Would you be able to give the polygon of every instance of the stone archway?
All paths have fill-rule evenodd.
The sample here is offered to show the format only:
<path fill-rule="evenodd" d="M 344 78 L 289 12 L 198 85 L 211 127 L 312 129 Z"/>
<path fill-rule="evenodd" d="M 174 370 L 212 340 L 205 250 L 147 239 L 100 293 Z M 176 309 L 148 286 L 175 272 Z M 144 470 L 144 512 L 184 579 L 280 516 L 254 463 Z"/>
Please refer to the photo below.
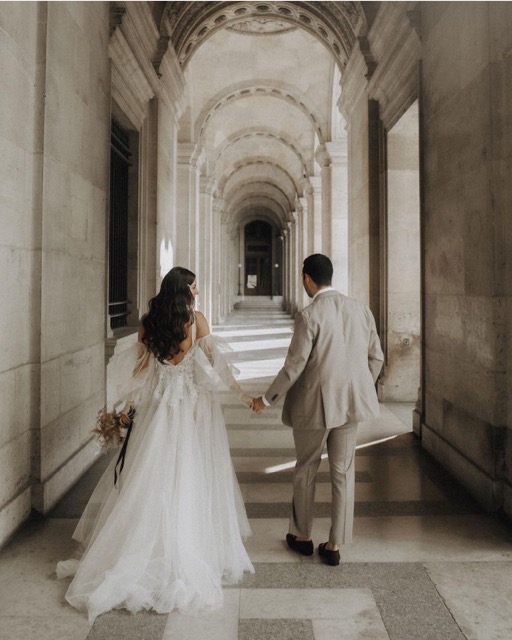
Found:
<path fill-rule="evenodd" d="M 175 2 L 168 2 L 162 16 L 161 31 L 166 30 L 172 42 L 181 66 L 185 67 L 191 55 L 207 38 L 220 29 L 231 28 L 257 35 L 263 33 L 279 31 L 283 32 L 291 28 L 299 27 L 309 32 L 325 45 L 332 53 L 340 67 L 344 67 L 347 59 L 354 45 L 357 36 L 366 34 L 367 22 L 365 12 L 360 2 L 199 2 Z"/>

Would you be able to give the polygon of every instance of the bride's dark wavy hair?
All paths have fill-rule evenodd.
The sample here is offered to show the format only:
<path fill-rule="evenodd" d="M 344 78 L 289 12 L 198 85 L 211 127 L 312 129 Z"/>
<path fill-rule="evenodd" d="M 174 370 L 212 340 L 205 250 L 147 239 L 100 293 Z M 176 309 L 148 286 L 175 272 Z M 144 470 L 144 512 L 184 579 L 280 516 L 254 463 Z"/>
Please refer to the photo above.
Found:
<path fill-rule="evenodd" d="M 189 286 L 193 284 L 196 278 L 195 274 L 183 267 L 174 267 L 166 275 L 162 281 L 159 293 L 149 301 L 149 312 L 142 318 L 143 332 L 143 341 L 161 363 L 166 359 L 171 359 L 181 351 L 179 345 L 186 337 L 186 325 L 190 320 L 194 321 L 193 308 L 193 296 Z"/>

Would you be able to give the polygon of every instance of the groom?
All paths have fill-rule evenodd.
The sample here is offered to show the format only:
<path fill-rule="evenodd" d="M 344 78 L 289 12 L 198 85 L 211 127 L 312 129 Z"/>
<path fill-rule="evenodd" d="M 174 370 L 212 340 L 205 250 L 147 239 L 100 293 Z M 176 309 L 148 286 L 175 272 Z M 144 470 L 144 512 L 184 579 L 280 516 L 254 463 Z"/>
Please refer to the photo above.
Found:
<path fill-rule="evenodd" d="M 254 400 L 253 409 L 258 414 L 286 394 L 282 416 L 283 424 L 292 426 L 297 458 L 294 475 L 292 511 L 287 542 L 292 549 L 304 555 L 312 555 L 314 550 L 311 538 L 316 474 L 320 464 L 323 448 L 327 447 L 332 489 L 331 527 L 328 541 L 319 545 L 319 554 L 332 566 L 340 563 L 339 545 L 351 542 L 353 525 L 355 472 L 354 465 L 357 423 L 380 415 L 375 386 L 384 359 L 372 314 L 367 306 L 336 291 L 331 285 L 333 269 L 330 259 L 322 254 L 314 254 L 304 260 L 302 274 L 304 289 L 313 302 L 296 315 L 294 332 L 284 365 L 264 396 Z"/>

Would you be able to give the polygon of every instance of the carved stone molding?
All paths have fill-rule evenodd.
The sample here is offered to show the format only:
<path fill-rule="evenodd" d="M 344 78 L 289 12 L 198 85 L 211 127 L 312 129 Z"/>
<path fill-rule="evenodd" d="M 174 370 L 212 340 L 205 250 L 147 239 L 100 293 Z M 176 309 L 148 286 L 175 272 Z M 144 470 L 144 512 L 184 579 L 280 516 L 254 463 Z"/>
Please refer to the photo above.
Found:
<path fill-rule="evenodd" d="M 182 70 L 177 61 L 174 50 L 167 46 L 171 39 L 165 32 L 165 25 L 159 33 L 147 2 L 131 2 L 123 3 L 119 2 L 110 4 L 111 20 L 116 19 L 116 28 L 111 34 L 109 48 L 110 56 L 118 68 L 119 75 L 126 75 L 122 61 L 118 63 L 116 49 L 118 39 L 124 39 L 132 53 L 137 69 L 135 73 L 139 77 L 141 73 L 145 78 L 146 83 L 151 86 L 153 95 L 163 98 L 177 120 L 182 109 L 183 94 L 185 82 Z M 134 66 L 130 65 L 130 72 L 134 71 Z"/>
<path fill-rule="evenodd" d="M 155 54 L 152 60 L 152 64 L 158 77 L 161 78 L 160 68 L 163 58 L 167 51 L 169 46 L 170 36 L 165 35 L 161 35 L 157 43 L 157 49 Z"/>
<path fill-rule="evenodd" d="M 260 35 L 273 35 L 285 33 L 298 28 L 284 21 L 276 19 L 264 17 L 250 17 L 249 19 L 235 23 L 226 29 L 245 35 L 257 36 Z"/>
<path fill-rule="evenodd" d="M 422 34 L 422 26 L 421 15 L 421 11 L 418 7 L 412 10 L 406 11 L 406 14 L 412 27 L 416 33 L 421 40 Z"/>
<path fill-rule="evenodd" d="M 114 2 L 109 2 L 109 36 L 111 37 L 117 27 L 121 25 L 124 16 L 126 12 L 126 8 L 119 6 Z"/>
<path fill-rule="evenodd" d="M 285 177 L 293 187 L 294 191 L 299 191 L 301 187 L 291 175 L 289 172 L 276 162 L 263 158 L 254 158 L 242 161 L 241 161 L 234 164 L 233 171 L 229 176 L 223 176 L 219 181 L 219 185 L 223 188 L 231 176 L 235 173 L 249 167 L 271 168 L 275 172 L 285 176 Z"/>
<path fill-rule="evenodd" d="M 196 145 L 192 143 L 179 143 L 177 146 L 177 155 L 176 153 L 177 164 L 180 165 L 195 166 L 199 155 L 199 151 Z"/>
<path fill-rule="evenodd" d="M 331 158 L 327 150 L 326 146 L 323 144 L 318 146 L 315 152 L 315 158 L 318 164 L 322 167 L 329 167 L 331 163 Z"/>
<path fill-rule="evenodd" d="M 307 166 L 301 152 L 291 143 L 284 138 L 272 132 L 262 131 L 248 131 L 226 142 L 218 151 L 215 163 L 218 163 L 222 155 L 226 150 L 228 148 L 241 140 L 258 137 L 276 140 L 291 150 L 300 162 L 304 172 L 307 173 Z"/>
<path fill-rule="evenodd" d="M 368 85 L 369 97 L 379 101 L 379 113 L 385 127 L 389 130 L 418 95 L 418 62 L 421 58 L 421 43 L 416 30 L 411 23 L 407 6 L 403 7 L 398 3 L 378 13 L 369 35 L 373 50 L 378 60 L 378 66 Z"/>
<path fill-rule="evenodd" d="M 360 50 L 366 65 L 366 70 L 365 77 L 369 80 L 374 73 L 377 65 L 375 58 L 371 50 L 370 44 L 366 36 L 359 36 L 357 39 L 359 44 Z"/>
<path fill-rule="evenodd" d="M 279 31 L 287 26 L 303 28 L 325 44 L 332 52 L 339 65 L 343 67 L 354 45 L 356 36 L 366 31 L 366 18 L 360 2 L 208 2 L 167 2 L 167 17 L 171 30 L 170 34 L 181 65 L 185 66 L 193 52 L 204 40 L 217 31 L 225 27 L 237 28 L 236 25 L 264 24 L 268 32 L 270 22 L 277 22 Z"/>
<path fill-rule="evenodd" d="M 312 127 L 319 139 L 320 143 L 323 143 L 324 139 L 320 126 L 312 110 L 305 105 L 301 96 L 293 95 L 291 91 L 286 90 L 276 87 L 255 85 L 257 86 L 245 87 L 229 93 L 224 96 L 209 108 L 208 112 L 202 115 L 203 118 L 200 127 L 198 139 L 203 139 L 209 120 L 222 108 L 236 100 L 256 96 L 265 96 L 274 97 L 285 101 L 291 104 L 303 112 L 310 121 Z"/>
<path fill-rule="evenodd" d="M 131 47 L 122 31 L 118 29 L 113 35 L 110 42 L 110 56 L 112 60 L 112 96 L 132 122 L 137 128 L 141 128 L 147 114 L 150 100 L 155 95 L 146 75 L 140 66 Z"/>
<path fill-rule="evenodd" d="M 337 105 L 345 119 L 347 123 L 347 127 L 350 127 L 351 118 L 351 114 L 354 109 L 359 107 L 359 101 L 363 92 L 367 91 L 368 81 L 366 75 L 368 71 L 367 63 L 361 52 L 360 47 L 354 47 L 345 71 L 341 79 L 340 85 L 342 90 Z"/>
<path fill-rule="evenodd" d="M 335 142 L 326 143 L 326 148 L 331 158 L 332 165 L 346 165 L 348 161 L 348 142 L 347 138 L 344 139 L 335 141 Z"/>

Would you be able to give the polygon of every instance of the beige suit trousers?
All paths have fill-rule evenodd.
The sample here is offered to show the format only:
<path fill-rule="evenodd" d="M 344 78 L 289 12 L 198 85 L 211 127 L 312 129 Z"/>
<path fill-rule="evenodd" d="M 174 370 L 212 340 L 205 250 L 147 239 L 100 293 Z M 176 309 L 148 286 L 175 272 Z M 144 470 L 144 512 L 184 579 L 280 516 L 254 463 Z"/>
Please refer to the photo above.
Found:
<path fill-rule="evenodd" d="M 331 429 L 293 429 L 297 459 L 293 482 L 293 498 L 289 532 L 299 537 L 310 538 L 312 530 L 316 477 L 325 445 L 327 445 L 332 494 L 331 509 L 331 527 L 329 537 L 329 543 L 339 545 L 351 542 L 354 516 L 355 466 L 356 435 L 358 422 Z"/>

